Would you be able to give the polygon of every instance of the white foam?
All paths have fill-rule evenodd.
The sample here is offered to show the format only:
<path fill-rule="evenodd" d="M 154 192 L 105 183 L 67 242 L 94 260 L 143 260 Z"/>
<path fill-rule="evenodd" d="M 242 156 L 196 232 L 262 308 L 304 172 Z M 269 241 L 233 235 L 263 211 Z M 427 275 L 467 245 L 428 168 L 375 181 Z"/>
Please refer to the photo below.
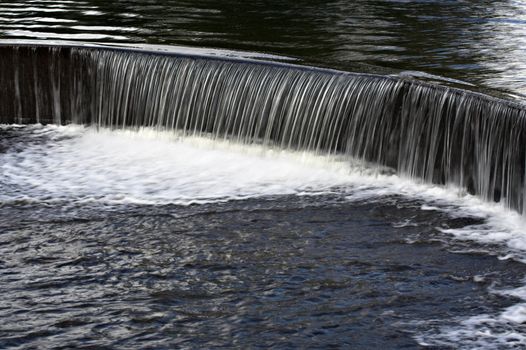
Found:
<path fill-rule="evenodd" d="M 44 134 L 63 141 L 30 145 L 21 151 L 1 154 L 0 174 L 6 189 L 0 193 L 0 201 L 7 202 L 25 197 L 40 200 L 51 198 L 73 201 L 98 201 L 108 203 L 133 202 L 155 204 L 187 204 L 289 194 L 303 194 L 338 193 L 350 201 L 366 201 L 384 200 L 386 196 L 398 195 L 421 199 L 425 202 L 420 209 L 446 212 L 453 217 L 472 217 L 485 219 L 484 224 L 439 230 L 460 240 L 472 240 L 485 244 L 504 244 L 508 250 L 501 257 L 526 261 L 526 225 L 523 217 L 497 203 L 488 203 L 457 188 L 420 183 L 373 167 L 366 167 L 360 162 L 334 157 L 320 156 L 310 153 L 286 151 L 255 145 L 250 146 L 200 137 L 181 137 L 176 133 L 144 129 L 140 131 L 123 131 L 95 130 L 78 126 L 34 126 L 31 133 L 36 137 Z"/>
<path fill-rule="evenodd" d="M 405 196 L 422 200 L 421 209 L 445 212 L 452 217 L 471 217 L 485 219 L 483 224 L 440 230 L 455 239 L 499 246 L 502 252 L 500 258 L 526 262 L 526 225 L 523 217 L 497 203 L 488 203 L 457 188 L 420 183 L 349 159 L 321 156 L 310 153 L 286 151 L 255 145 L 249 146 L 199 137 L 182 137 L 175 133 L 144 129 L 140 131 L 121 131 L 97 130 L 76 126 L 32 126 L 31 135 L 37 140 L 43 137 L 51 138 L 51 142 L 29 142 L 24 149 L 0 154 L 0 203 L 36 202 L 53 203 L 100 203 L 106 205 L 117 205 L 129 203 L 190 205 L 267 196 L 336 194 L 350 201 L 384 201 L 387 196 Z M 490 291 L 506 297 L 513 296 L 524 300 L 494 315 L 481 315 L 458 320 L 456 327 L 439 327 L 438 332 L 421 334 L 415 337 L 421 345 L 455 346 L 466 344 L 465 348 L 525 346 L 526 337 L 521 331 L 522 323 L 526 322 L 526 287 L 507 291 Z M 392 225 L 397 228 L 415 225 L 410 219 Z M 473 276 L 477 284 L 484 281 L 480 276 Z"/>
<path fill-rule="evenodd" d="M 516 349 L 526 347 L 526 303 L 526 285 L 515 289 L 497 291 L 493 290 L 492 292 L 504 296 L 511 296 L 522 299 L 520 303 L 510 306 L 498 314 L 494 315 L 483 314 L 458 320 L 458 323 L 454 326 L 439 326 L 438 329 L 419 334 L 416 338 L 420 345 L 425 346 L 451 347 L 461 349 Z"/>
<path fill-rule="evenodd" d="M 192 200 L 308 193 L 328 193 L 337 191 L 351 201 L 382 199 L 389 195 L 399 195 L 425 200 L 420 209 L 446 211 L 452 216 L 486 218 L 488 223 L 459 229 L 446 229 L 442 231 L 462 239 L 474 239 L 487 243 L 509 240 L 510 248 L 526 251 L 525 223 L 521 215 L 508 210 L 498 203 L 488 203 L 457 188 L 421 183 L 349 159 L 316 155 L 312 153 L 287 151 L 256 145 L 244 145 L 201 137 L 182 137 L 177 133 L 146 129 L 138 131 L 92 129 L 79 126 L 37 126 L 32 126 L 31 133 L 36 136 L 45 134 L 54 139 L 70 139 L 26 147 L 22 152 L 1 154 L 3 181 L 18 184 L 25 194 L 37 198 L 43 194 L 64 197 L 74 200 L 82 196 L 104 199 L 114 195 L 130 197 L 152 203 L 170 203 L 185 198 Z M 0 198 L 7 201 L 13 194 L 3 193 Z M 30 183 L 37 187 L 24 187 Z"/>
<path fill-rule="evenodd" d="M 348 183 L 347 173 L 341 163 L 326 168 L 321 159 L 308 155 L 238 146 L 196 138 L 179 139 L 174 133 L 159 133 L 149 130 L 138 133 L 122 131 L 118 132 L 86 130 L 80 127 L 47 127 L 34 130 L 33 134 L 52 133 L 53 137 L 76 136 L 72 139 L 28 147 L 21 152 L 2 154 L 1 173 L 7 188 L 18 188 L 18 191 L 4 191 L 0 196 L 1 201 L 19 200 L 23 196 L 45 201 L 48 197 L 76 201 L 99 201 L 107 203 L 126 202 L 157 204 L 189 204 L 273 195 L 328 192 L 332 187 Z"/>

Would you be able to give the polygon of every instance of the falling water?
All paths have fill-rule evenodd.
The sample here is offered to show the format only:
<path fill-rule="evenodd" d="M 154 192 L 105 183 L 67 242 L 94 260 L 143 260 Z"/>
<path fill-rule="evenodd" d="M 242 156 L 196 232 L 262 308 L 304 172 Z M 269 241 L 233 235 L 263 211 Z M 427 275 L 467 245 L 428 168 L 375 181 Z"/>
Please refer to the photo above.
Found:
<path fill-rule="evenodd" d="M 58 47 L 3 45 L 0 50 L 3 63 L 0 69 L 0 123 L 78 123 L 114 128 L 128 128 L 149 127 L 182 132 L 188 135 L 227 139 L 247 144 L 255 143 L 295 150 L 307 150 L 322 154 L 343 154 L 393 168 L 401 174 L 428 182 L 458 186 L 489 201 L 499 202 L 524 214 L 526 158 L 526 110 L 517 104 L 471 92 L 394 77 L 358 74 L 278 63 L 224 57 L 141 51 L 125 49 L 64 46 Z"/>

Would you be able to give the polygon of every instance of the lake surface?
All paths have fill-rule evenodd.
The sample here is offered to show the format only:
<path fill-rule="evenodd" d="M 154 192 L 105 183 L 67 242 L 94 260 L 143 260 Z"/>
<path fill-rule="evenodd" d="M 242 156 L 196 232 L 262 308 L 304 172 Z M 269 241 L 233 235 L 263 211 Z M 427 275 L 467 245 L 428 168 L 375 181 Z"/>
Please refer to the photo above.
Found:
<path fill-rule="evenodd" d="M 83 126 L 1 125 L 0 136 L 0 348 L 24 349 L 37 348 L 300 348 L 313 347 L 435 349 L 460 348 L 520 348 L 526 346 L 526 232 L 524 218 L 496 204 L 486 203 L 460 189 L 420 183 L 348 158 L 282 150 L 181 135 L 156 129 L 112 130 Z M 0 35 L 2 39 L 48 39 L 130 44 L 174 45 L 248 51 L 293 58 L 300 63 L 354 71 L 393 74 L 411 70 L 457 80 L 520 100 L 526 91 L 526 3 L 522 1 L 399 1 L 259 2 L 251 4 L 232 1 L 36 1 L 0 3 Z"/>

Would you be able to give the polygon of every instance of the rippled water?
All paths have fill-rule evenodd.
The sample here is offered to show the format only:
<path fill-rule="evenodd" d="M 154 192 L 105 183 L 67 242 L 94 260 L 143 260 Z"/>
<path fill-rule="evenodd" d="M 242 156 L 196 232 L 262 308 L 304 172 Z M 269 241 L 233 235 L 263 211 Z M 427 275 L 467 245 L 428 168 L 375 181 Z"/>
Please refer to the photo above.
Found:
<path fill-rule="evenodd" d="M 526 236 L 524 219 L 496 204 L 488 204 L 455 188 L 425 185 L 353 160 L 193 138 L 157 130 L 114 131 L 76 126 L 0 126 L 0 348 L 260 348 L 350 347 L 359 349 L 384 348 L 520 348 L 526 346 Z M 0 2 L 0 36 L 4 39 L 42 39 L 174 45 L 241 50 L 294 57 L 303 63 L 377 73 L 416 71 L 443 76 L 510 93 L 519 98 L 525 92 L 526 6 L 525 1 L 306 1 L 300 2 L 174 1 L 118 0 Z"/>
<path fill-rule="evenodd" d="M 192 46 L 247 50 L 296 57 L 308 63 L 346 69 L 381 72 L 414 70 L 466 81 L 490 88 L 496 88 L 516 94 L 526 94 L 526 66 L 523 59 L 526 54 L 526 2 L 522 0 L 488 1 L 406 1 L 402 0 L 316 1 L 293 2 L 276 0 L 263 2 L 223 1 L 160 1 L 126 0 L 116 2 L 91 0 L 81 1 L 35 0 L 20 2 L 5 1 L 0 4 L 0 36 L 6 38 L 28 38 L 160 44 L 179 44 Z"/>
<path fill-rule="evenodd" d="M 147 129 L 138 132 L 99 130 L 77 126 L 3 126 L 0 135 L 0 290 L 3 296 L 0 306 L 0 346 L 16 348 L 45 347 L 99 347 L 163 348 L 351 346 L 355 348 L 396 347 L 416 348 L 427 343 L 439 348 L 465 344 L 465 348 L 524 345 L 522 276 L 526 275 L 526 238 L 520 216 L 453 189 L 418 184 L 386 172 L 343 159 L 195 138 L 180 138 L 177 134 Z"/>

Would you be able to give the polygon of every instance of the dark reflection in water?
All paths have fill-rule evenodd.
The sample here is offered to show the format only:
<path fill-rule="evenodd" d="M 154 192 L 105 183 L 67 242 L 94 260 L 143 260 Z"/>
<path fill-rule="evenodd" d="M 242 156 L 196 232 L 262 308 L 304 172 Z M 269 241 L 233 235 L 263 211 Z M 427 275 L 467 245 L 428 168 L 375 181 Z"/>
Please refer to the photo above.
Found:
<path fill-rule="evenodd" d="M 452 219 L 435 211 L 421 211 L 422 202 L 384 197 L 381 203 L 350 203 L 329 197 L 283 197 L 186 207 L 129 206 L 110 212 L 101 204 L 67 209 L 49 202 L 2 204 L 0 212 L 0 348 L 48 348 L 52 347 L 133 348 L 289 347 L 418 348 L 415 336 L 475 315 L 496 315 L 518 300 L 491 293 L 491 287 L 515 288 L 526 273 L 526 265 L 493 257 L 496 248 L 467 243 L 455 247 L 436 227 L 461 227 L 475 223 L 469 218 Z M 255 2 L 227 1 L 50 1 L 0 2 L 0 35 L 5 39 L 45 38 L 90 41 L 171 44 L 249 50 L 297 57 L 306 63 L 348 69 L 381 72 L 418 70 L 518 93 L 526 93 L 526 3 L 522 1 L 275 1 Z M 0 152 L 11 147 L 26 147 L 26 140 L 13 146 L 17 135 L 1 134 Z M 523 324 L 498 324 L 497 331 L 509 331 L 525 333 Z M 451 250 L 470 251 L 470 254 L 453 254 Z M 511 339 L 510 348 L 520 343 Z"/>
<path fill-rule="evenodd" d="M 40 38 L 96 41 L 174 44 L 248 50 L 298 57 L 307 63 L 349 69 L 381 72 L 397 70 L 416 70 L 462 80 L 519 94 L 526 93 L 526 2 L 522 0 L 482 1 L 394 1 L 382 0 L 334 1 L 257 1 L 253 2 L 233 1 L 179 1 L 141 0 L 99 1 L 95 0 L 71 1 L 36 0 L 22 3 L 10 2 L 2 3 L 0 9 L 0 33 L 5 38 Z"/>
<path fill-rule="evenodd" d="M 443 325 L 460 316 L 496 313 L 498 309 L 513 304 L 512 300 L 490 294 L 487 289 L 490 284 L 512 284 L 526 272 L 524 265 L 506 261 L 500 262 L 486 254 L 455 254 L 448 252 L 434 226 L 445 225 L 452 227 L 473 223 L 470 219 L 448 220 L 435 212 L 418 210 L 420 204 L 387 197 L 382 204 L 349 204 L 327 197 L 279 197 L 272 200 L 263 199 L 192 207 L 130 207 L 119 213 L 89 210 L 68 219 L 60 209 L 33 205 L 4 206 L 0 214 L 0 294 L 0 348 L 9 346 L 127 348 L 296 347 L 351 347 L 356 349 L 387 348 L 419 348 L 412 337 L 422 329 L 428 331 L 434 326 L 426 320 L 438 320 Z M 401 217 L 412 217 L 412 225 L 394 228 Z"/>

